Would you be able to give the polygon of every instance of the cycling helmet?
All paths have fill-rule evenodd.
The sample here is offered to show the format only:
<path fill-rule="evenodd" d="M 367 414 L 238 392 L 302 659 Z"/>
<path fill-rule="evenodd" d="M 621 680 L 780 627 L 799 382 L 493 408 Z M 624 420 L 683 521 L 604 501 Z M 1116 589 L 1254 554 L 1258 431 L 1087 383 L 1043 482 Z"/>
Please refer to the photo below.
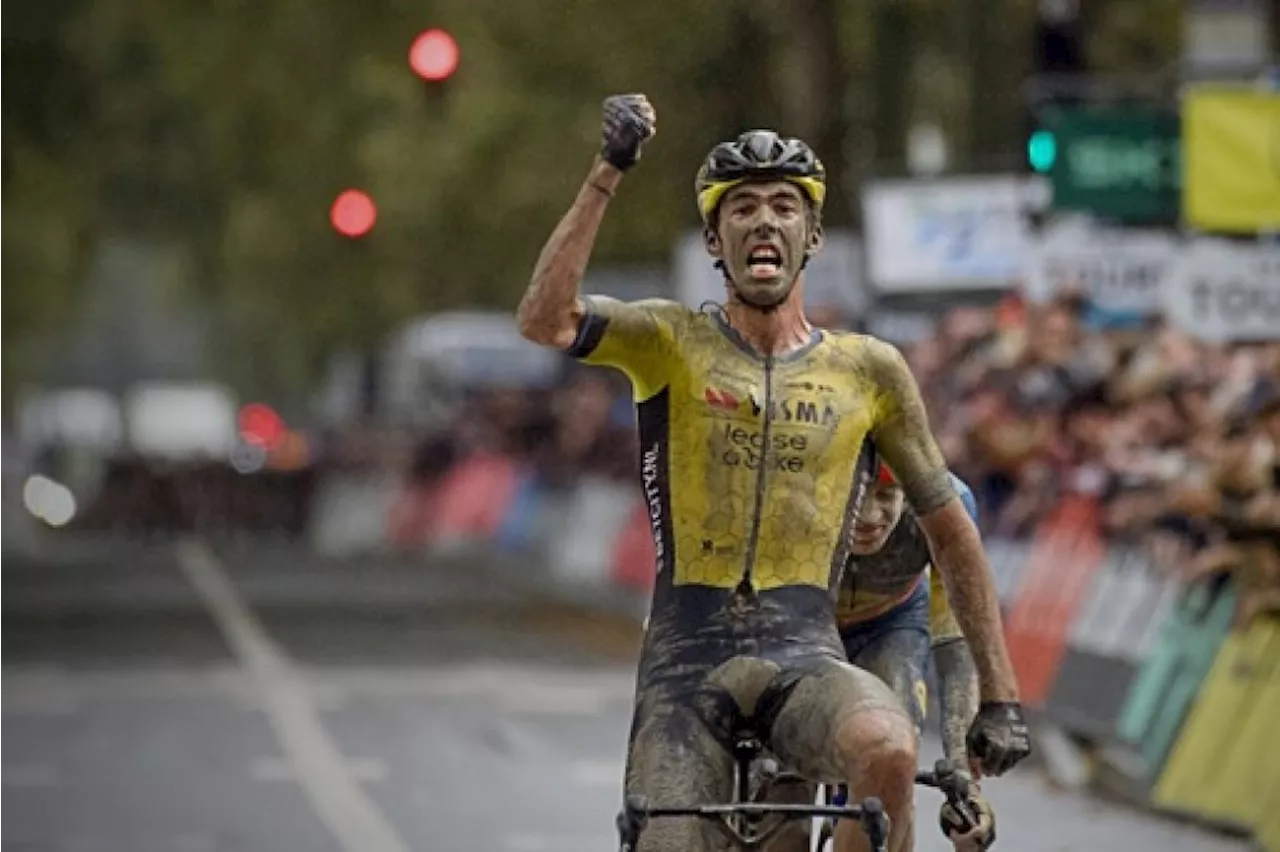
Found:
<path fill-rule="evenodd" d="M 896 478 L 893 472 L 883 460 L 872 438 L 866 438 L 860 452 L 859 466 L 868 472 L 870 480 L 882 484 L 896 484 Z"/>
<path fill-rule="evenodd" d="M 818 212 L 822 209 L 826 191 L 826 174 L 824 166 L 805 142 L 795 138 L 782 137 L 770 130 L 753 130 L 742 134 L 734 141 L 721 143 L 715 146 L 698 172 L 695 184 L 698 207 L 704 223 L 708 222 L 724 195 L 735 186 L 747 180 L 786 180 L 796 184 L 808 197 Z"/>

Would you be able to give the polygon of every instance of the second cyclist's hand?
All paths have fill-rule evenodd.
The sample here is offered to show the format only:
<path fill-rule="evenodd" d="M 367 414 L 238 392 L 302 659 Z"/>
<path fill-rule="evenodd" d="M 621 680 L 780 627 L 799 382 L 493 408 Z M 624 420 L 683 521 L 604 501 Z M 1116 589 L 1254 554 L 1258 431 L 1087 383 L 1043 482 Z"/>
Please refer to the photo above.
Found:
<path fill-rule="evenodd" d="M 612 95 L 604 100 L 603 108 L 601 157 L 621 171 L 627 171 L 640 157 L 643 144 L 656 133 L 656 114 L 652 106 L 643 94 Z"/>
<path fill-rule="evenodd" d="M 1019 704 L 1015 702 L 983 702 L 969 729 L 966 744 L 970 759 L 976 763 L 981 776 L 1001 776 L 1031 753 L 1031 745 L 1029 731 Z"/>
<path fill-rule="evenodd" d="M 943 803 L 940 814 L 940 821 L 944 834 L 951 840 L 955 852 L 982 852 L 990 847 L 995 841 L 995 814 L 990 804 L 974 787 L 971 791 L 966 801 L 967 810 L 977 819 L 977 826 L 971 825 L 969 820 L 961 816 L 950 803 Z"/>

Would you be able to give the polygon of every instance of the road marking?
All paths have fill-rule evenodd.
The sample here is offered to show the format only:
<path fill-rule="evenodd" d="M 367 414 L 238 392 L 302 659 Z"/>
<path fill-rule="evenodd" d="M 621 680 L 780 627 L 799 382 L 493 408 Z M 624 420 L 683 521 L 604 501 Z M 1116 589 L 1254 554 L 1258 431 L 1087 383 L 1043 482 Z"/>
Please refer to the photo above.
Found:
<path fill-rule="evenodd" d="M 56 786 L 60 783 L 61 777 L 57 767 L 45 764 L 36 764 L 22 765 L 5 765 L 0 772 L 3 785 L 7 787 L 49 787 Z"/>
<path fill-rule="evenodd" d="M 249 776 L 257 781 L 268 782 L 294 781 L 298 780 L 292 766 L 285 760 L 274 758 L 256 758 L 249 764 Z M 354 759 L 345 762 L 346 769 L 351 777 L 363 783 L 372 783 L 384 781 L 389 773 L 384 762 L 373 759 Z"/>
<path fill-rule="evenodd" d="M 409 852 L 408 845 L 351 776 L 334 741 L 324 727 L 303 680 L 286 653 L 277 646 L 242 599 L 212 553 L 200 543 L 188 540 L 177 546 L 177 561 L 182 571 L 212 615 L 236 658 L 257 684 L 266 712 L 290 766 L 317 813 L 347 852 Z"/>
<path fill-rule="evenodd" d="M 477 700 L 511 715 L 583 716 L 606 713 L 615 705 L 630 705 L 633 698 L 633 674 L 608 670 L 596 672 L 543 664 L 495 665 L 487 662 L 355 669 L 343 666 L 309 667 L 294 662 L 292 671 L 305 683 L 314 706 L 325 712 L 341 708 L 352 701 Z M 196 670 L 101 670 L 71 673 L 20 664 L 5 668 L 3 714 L 60 715 L 78 712 L 85 701 L 167 701 L 225 699 L 246 710 L 263 711 L 263 699 L 255 681 L 239 664 L 219 664 Z"/>
<path fill-rule="evenodd" d="M 524 699 L 530 705 L 572 706 L 570 712 L 579 712 L 583 705 L 593 711 L 609 703 L 630 703 L 633 698 L 634 673 L 619 669 L 595 671 L 537 664 L 517 665 L 486 662 L 468 662 L 460 665 L 355 669 L 336 667 L 310 668 L 305 671 L 316 692 L 344 699 L 352 695 L 380 698 L 451 698 L 463 700 L 477 698 L 517 703 Z"/>
<path fill-rule="evenodd" d="M 518 834 L 508 834 L 503 839 L 503 847 L 510 852 L 562 852 L 575 849 L 581 850 L 602 848 L 601 838 L 596 836 L 526 832 Z"/>

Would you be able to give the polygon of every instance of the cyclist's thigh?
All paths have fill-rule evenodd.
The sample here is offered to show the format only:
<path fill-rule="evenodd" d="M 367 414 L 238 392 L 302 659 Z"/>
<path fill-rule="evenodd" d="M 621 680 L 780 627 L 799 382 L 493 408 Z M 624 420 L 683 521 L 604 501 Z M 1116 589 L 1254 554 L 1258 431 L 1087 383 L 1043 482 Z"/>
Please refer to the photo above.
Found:
<path fill-rule="evenodd" d="M 674 695 L 652 687 L 642 694 L 637 704 L 629 751 L 625 785 L 627 793 L 646 796 L 651 806 L 666 807 L 729 803 L 732 793 L 733 768 L 731 755 L 712 734 L 693 707 L 691 695 L 680 693 Z M 722 833 L 713 823 L 690 818 L 658 818 L 650 821 L 640 834 L 639 852 L 712 852 L 728 848 Z"/>
<path fill-rule="evenodd" d="M 789 672 L 788 694 L 773 720 L 770 739 L 772 747 L 784 764 L 811 779 L 830 784 L 845 783 L 847 768 L 842 762 L 835 746 L 835 736 L 850 718 L 862 712 L 878 709 L 891 711 L 909 717 L 902 704 L 884 682 L 874 675 L 841 660 L 824 657 L 805 665 L 802 670 Z"/>
<path fill-rule="evenodd" d="M 925 672 L 930 651 L 930 636 L 927 630 L 910 626 L 884 631 L 863 647 L 851 660 L 854 665 L 873 674 L 886 683 L 907 709 L 918 732 L 923 729 L 927 704 L 927 691 Z"/>

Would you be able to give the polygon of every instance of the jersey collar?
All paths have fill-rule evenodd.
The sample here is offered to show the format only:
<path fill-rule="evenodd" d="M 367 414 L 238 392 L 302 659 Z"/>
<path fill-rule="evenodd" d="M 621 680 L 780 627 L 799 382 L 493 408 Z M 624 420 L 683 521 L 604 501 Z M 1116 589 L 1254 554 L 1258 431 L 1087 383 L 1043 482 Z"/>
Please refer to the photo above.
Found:
<path fill-rule="evenodd" d="M 717 311 L 711 314 L 716 325 L 723 334 L 743 352 L 755 360 L 763 362 L 765 358 L 741 336 L 727 321 L 722 311 Z M 772 357 L 774 362 L 790 362 L 802 358 L 821 342 L 823 338 L 823 332 L 814 326 L 811 330 L 810 340 L 802 346 L 781 355 Z"/>

